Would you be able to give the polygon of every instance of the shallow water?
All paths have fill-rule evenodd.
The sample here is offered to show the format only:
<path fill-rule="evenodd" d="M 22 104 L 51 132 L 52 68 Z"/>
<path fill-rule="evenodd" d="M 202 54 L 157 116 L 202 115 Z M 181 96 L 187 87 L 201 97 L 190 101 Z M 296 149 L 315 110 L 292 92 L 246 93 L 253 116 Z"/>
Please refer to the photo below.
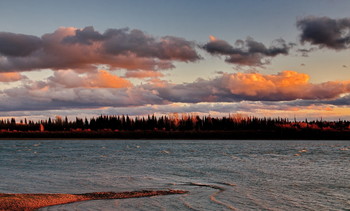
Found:
<path fill-rule="evenodd" d="M 112 191 L 116 192 L 149 189 L 176 189 L 189 190 L 188 194 L 117 200 L 106 200 L 88 201 L 50 207 L 40 210 L 350 210 L 350 141 L 253 141 L 165 140 L 0 140 L 0 192 L 21 193 L 81 193 L 101 191 Z"/>

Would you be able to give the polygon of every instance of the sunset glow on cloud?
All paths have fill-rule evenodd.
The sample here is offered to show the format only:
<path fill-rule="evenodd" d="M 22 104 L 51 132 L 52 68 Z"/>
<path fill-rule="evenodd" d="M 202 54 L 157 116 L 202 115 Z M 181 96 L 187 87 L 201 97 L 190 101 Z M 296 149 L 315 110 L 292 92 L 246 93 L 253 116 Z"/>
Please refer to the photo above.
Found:
<path fill-rule="evenodd" d="M 88 88 L 120 88 L 129 87 L 133 85 L 127 80 L 111 74 L 104 70 L 99 70 L 96 72 L 89 73 L 85 76 L 81 76 L 73 71 L 67 71 L 56 71 L 53 76 L 48 79 L 52 82 L 62 85 L 67 88 L 81 87 Z"/>
<path fill-rule="evenodd" d="M 284 71 L 274 75 L 265 75 L 258 73 L 237 73 L 229 74 L 225 73 L 221 76 L 210 80 L 199 80 L 192 83 L 177 85 L 170 85 L 166 87 L 163 87 L 158 90 L 162 97 L 168 100 L 176 102 L 191 102 L 195 103 L 202 102 L 233 102 L 246 100 L 253 101 L 289 101 L 301 99 L 304 100 L 325 100 L 337 98 L 341 95 L 350 93 L 350 81 L 331 81 L 318 84 L 309 83 L 309 77 L 307 74 L 303 74 L 292 71 Z"/>
<path fill-rule="evenodd" d="M 346 9 L 341 13 L 334 14 L 325 6 L 321 16 L 316 16 L 312 7 L 305 7 L 303 11 L 292 9 L 282 17 L 276 19 L 272 14 L 276 11 L 282 11 L 270 4 L 259 17 L 242 11 L 254 11 L 259 15 L 262 11 L 255 5 L 238 4 L 216 5 L 223 12 L 216 17 L 199 14 L 187 13 L 183 1 L 178 8 L 168 8 L 169 13 L 177 10 L 177 20 L 170 16 L 156 17 L 151 15 L 159 11 L 142 2 L 143 7 L 149 10 L 126 13 L 114 4 L 110 5 L 118 12 L 109 13 L 113 18 L 102 18 L 101 11 L 87 9 L 86 14 L 82 13 L 75 20 L 75 14 L 71 14 L 70 19 L 60 16 L 55 16 L 56 12 L 47 8 L 57 20 L 41 27 L 38 19 L 27 13 L 28 20 L 33 20 L 32 26 L 26 27 L 15 21 L 15 17 L 7 18 L 11 23 L 0 22 L 0 96 L 0 116 L 37 116 L 66 115 L 73 116 L 75 112 L 80 111 L 79 116 L 120 113 L 135 115 L 196 112 L 202 114 L 226 115 L 230 113 L 238 113 L 261 116 L 308 116 L 313 118 L 324 117 L 336 118 L 343 117 L 350 118 L 350 72 L 346 67 L 350 66 L 348 58 L 350 45 L 350 18 Z M 87 21 L 93 12 L 101 15 L 101 21 Z M 331 4 L 341 11 L 350 5 Z M 203 7 L 211 11 L 209 4 L 203 2 Z M 291 8 L 300 8 L 295 3 L 291 3 Z M 110 9 L 101 5 L 106 10 Z"/>
<path fill-rule="evenodd" d="M 102 34 L 89 27 L 82 29 L 60 27 L 55 32 L 45 34 L 41 37 L 5 32 L 0 33 L 0 52 L 2 57 L 0 65 L 0 71 L 28 71 L 38 69 L 71 69 L 76 68 L 81 69 L 94 67 L 96 65 L 101 64 L 108 65 L 112 68 L 139 69 L 147 70 L 166 69 L 173 68 L 173 61 L 191 62 L 201 59 L 194 48 L 194 43 L 181 38 L 168 36 L 157 39 L 139 30 L 119 29 L 110 29 Z"/>
<path fill-rule="evenodd" d="M 21 75 L 20 73 L 14 72 L 7 72 L 5 73 L 0 73 L 0 82 L 10 82 L 19 81 L 25 79 L 26 79 L 26 77 Z"/>

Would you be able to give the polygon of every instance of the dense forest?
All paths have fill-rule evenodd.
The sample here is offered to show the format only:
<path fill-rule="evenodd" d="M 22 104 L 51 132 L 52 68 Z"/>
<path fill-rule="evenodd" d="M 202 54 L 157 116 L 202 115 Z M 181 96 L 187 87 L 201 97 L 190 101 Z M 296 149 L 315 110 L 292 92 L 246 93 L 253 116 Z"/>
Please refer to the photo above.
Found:
<path fill-rule="evenodd" d="M 280 128 L 309 129 L 336 130 L 350 130 L 350 121 L 341 120 L 335 121 L 325 121 L 321 120 L 307 121 L 291 121 L 285 118 L 268 118 L 246 117 L 239 115 L 231 115 L 227 117 L 213 117 L 207 116 L 201 117 L 197 115 L 184 115 L 172 114 L 170 115 L 157 117 L 153 115 L 145 117 L 138 117 L 132 118 L 126 115 L 118 116 L 100 116 L 96 118 L 87 119 L 75 118 L 75 121 L 69 121 L 67 117 L 63 118 L 57 116 L 53 119 L 42 120 L 36 122 L 25 119 L 18 122 L 13 118 L 0 120 L 0 130 L 3 131 L 74 131 L 95 131 L 100 130 L 123 131 L 145 130 L 182 131 L 208 131 L 255 130 L 272 130 Z"/>

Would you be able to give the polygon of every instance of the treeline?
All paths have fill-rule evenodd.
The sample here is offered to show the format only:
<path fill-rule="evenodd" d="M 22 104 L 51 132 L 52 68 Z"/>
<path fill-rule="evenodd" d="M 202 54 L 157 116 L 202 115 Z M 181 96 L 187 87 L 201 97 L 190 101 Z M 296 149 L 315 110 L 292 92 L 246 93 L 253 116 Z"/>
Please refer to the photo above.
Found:
<path fill-rule="evenodd" d="M 254 130 L 268 131 L 287 130 L 321 130 L 348 131 L 350 127 L 350 122 L 345 120 L 331 121 L 316 120 L 312 121 L 305 120 L 303 121 L 292 121 L 286 118 L 264 118 L 250 117 L 238 115 L 230 115 L 226 117 L 217 117 L 205 116 L 201 117 L 197 115 L 185 115 L 172 114 L 158 117 L 152 115 L 145 117 L 129 117 L 128 115 L 114 116 L 101 115 L 101 116 L 88 119 L 76 118 L 72 121 L 65 117 L 64 119 L 58 116 L 53 119 L 41 120 L 36 122 L 25 119 L 18 122 L 13 118 L 0 120 L 0 130 L 3 132 L 8 131 L 12 132 L 29 131 L 117 131 L 231 131 Z"/>

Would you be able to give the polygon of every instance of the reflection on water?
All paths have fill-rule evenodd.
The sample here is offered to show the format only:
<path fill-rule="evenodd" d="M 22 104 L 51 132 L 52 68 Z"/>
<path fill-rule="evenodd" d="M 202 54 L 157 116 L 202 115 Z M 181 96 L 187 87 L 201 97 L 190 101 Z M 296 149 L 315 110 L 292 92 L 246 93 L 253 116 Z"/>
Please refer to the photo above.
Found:
<path fill-rule="evenodd" d="M 350 141 L 246 141 L 168 140 L 23 140 L 0 140 L 0 192 L 25 193 L 80 193 L 100 191 L 129 191 L 147 189 L 181 189 L 190 191 L 188 194 L 131 199 L 94 201 L 88 201 L 50 207 L 41 210 L 229 210 L 345 210 L 350 209 L 350 149 Z"/>

